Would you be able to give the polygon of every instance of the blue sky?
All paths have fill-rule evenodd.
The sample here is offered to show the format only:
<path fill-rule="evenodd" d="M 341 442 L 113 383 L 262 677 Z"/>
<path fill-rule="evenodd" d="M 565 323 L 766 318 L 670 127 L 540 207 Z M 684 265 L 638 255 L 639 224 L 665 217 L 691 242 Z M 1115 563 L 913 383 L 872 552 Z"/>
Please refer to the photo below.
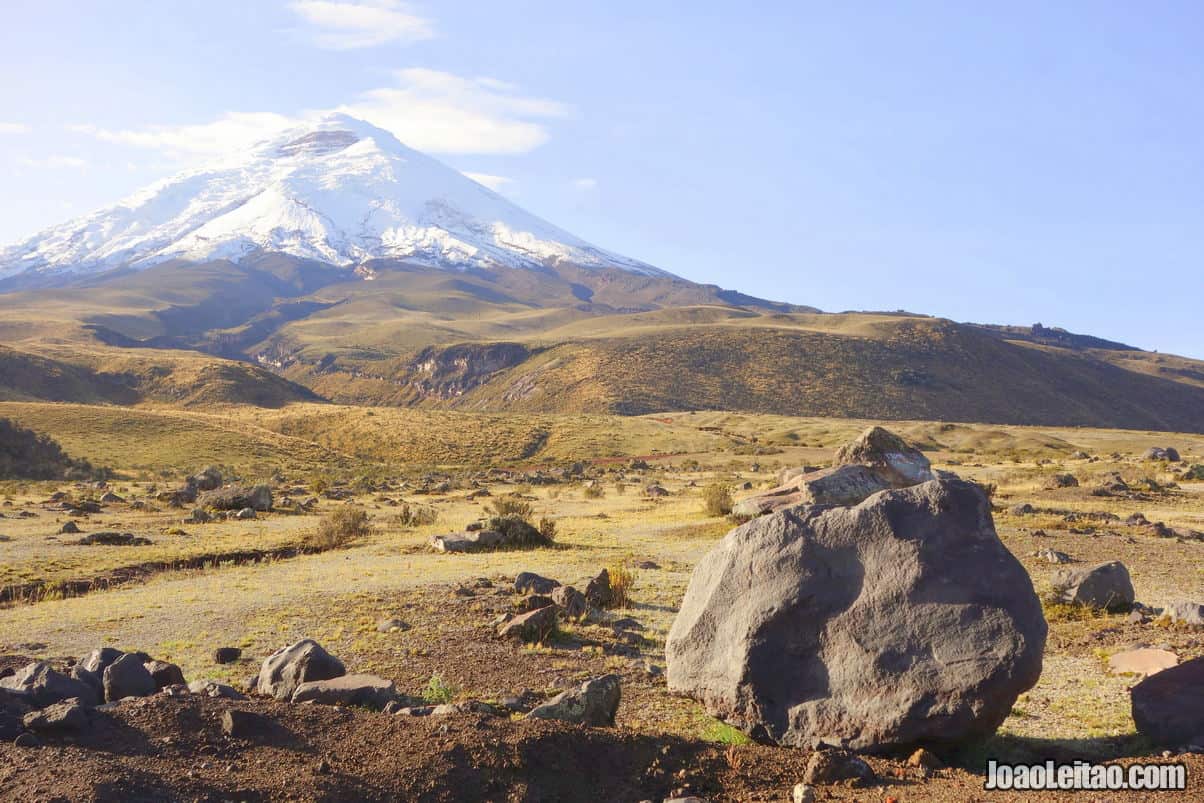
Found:
<path fill-rule="evenodd" d="M 975 321 L 1056 325 L 1166 351 L 1204 358 L 1204 48 L 1198 47 L 1204 10 L 1190 2 L 897 3 L 523 2 L 289 0 L 101 3 L 44 0 L 5 7 L 0 42 L 0 244 L 103 205 L 222 149 L 237 148 L 308 111 L 342 108 L 390 129 L 404 141 L 488 182 L 526 208 L 595 243 L 694 279 L 824 309 L 904 309 Z"/>

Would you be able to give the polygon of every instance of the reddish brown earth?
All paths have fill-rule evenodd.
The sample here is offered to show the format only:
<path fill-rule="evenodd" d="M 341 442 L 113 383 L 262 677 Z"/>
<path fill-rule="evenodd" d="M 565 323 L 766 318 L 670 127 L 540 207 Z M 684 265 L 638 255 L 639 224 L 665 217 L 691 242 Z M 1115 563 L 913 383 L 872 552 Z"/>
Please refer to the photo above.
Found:
<path fill-rule="evenodd" d="M 413 718 L 319 706 L 157 695 L 96 714 L 91 729 L 77 738 L 45 738 L 37 749 L 0 745 L 0 799 L 22 801 L 298 800 L 547 801 L 655 801 L 687 791 L 711 800 L 785 800 L 804 770 L 808 753 L 754 745 L 726 748 L 698 741 L 638 734 L 621 728 L 587 729 L 545 721 L 515 721 L 483 715 Z M 1047 795 L 986 796 L 978 777 L 959 769 L 939 770 L 933 778 L 921 780 L 899 760 L 870 759 L 883 780 L 879 785 L 856 789 L 838 785 L 821 787 L 819 800 L 1057 800 Z M 226 707 L 256 712 L 269 718 L 245 740 L 224 736 L 219 722 Z M 1124 796 L 1126 800 L 1199 800 L 1204 757 L 1191 756 L 1186 758 L 1193 789 L 1184 795 Z M 1123 799 L 1119 796 L 1081 794 L 1076 800 Z"/>

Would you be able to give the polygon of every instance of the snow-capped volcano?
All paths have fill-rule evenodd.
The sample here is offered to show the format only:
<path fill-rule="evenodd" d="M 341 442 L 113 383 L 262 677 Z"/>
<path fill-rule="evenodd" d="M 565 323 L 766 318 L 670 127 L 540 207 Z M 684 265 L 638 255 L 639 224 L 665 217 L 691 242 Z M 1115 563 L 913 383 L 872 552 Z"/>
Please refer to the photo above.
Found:
<path fill-rule="evenodd" d="M 612 267 L 647 274 L 666 275 L 649 265 L 599 249 L 533 215 L 453 169 L 402 144 L 388 132 L 346 115 L 332 114 L 286 132 L 234 158 L 176 175 L 149 187 L 115 205 L 39 233 L 25 242 L 0 250 L 0 279 L 29 271 L 36 274 L 89 273 L 120 267 L 142 268 L 168 260 L 238 259 L 249 253 L 279 252 L 348 267 L 372 258 L 393 258 L 430 267 L 536 267 L 563 262 L 586 268 Z"/>

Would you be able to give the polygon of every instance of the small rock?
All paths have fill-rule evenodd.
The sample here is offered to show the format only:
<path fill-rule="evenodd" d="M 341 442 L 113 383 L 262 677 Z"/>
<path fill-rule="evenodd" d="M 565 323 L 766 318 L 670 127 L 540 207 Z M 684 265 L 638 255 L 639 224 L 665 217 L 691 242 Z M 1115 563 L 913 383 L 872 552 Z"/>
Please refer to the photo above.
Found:
<path fill-rule="evenodd" d="M 930 751 L 924 748 L 919 748 L 910 755 L 907 761 L 907 766 L 928 768 L 930 770 L 940 769 L 944 766 L 938 757 Z"/>
<path fill-rule="evenodd" d="M 26 714 L 22 723 L 27 729 L 43 733 L 75 733 L 87 728 L 90 722 L 87 709 L 79 700 L 73 698 Z"/>
<path fill-rule="evenodd" d="M 297 686 L 291 697 L 293 703 L 311 702 L 326 705 L 358 706 L 380 711 L 397 696 L 393 682 L 376 676 L 364 674 L 351 674 L 329 679 L 306 682 Z"/>
<path fill-rule="evenodd" d="M 187 684 L 181 669 L 176 665 L 165 661 L 153 660 L 144 665 L 154 681 L 157 690 L 161 690 L 170 686 L 183 686 Z"/>
<path fill-rule="evenodd" d="M 578 688 L 565 691 L 533 709 L 527 716 L 531 718 L 551 719 L 593 726 L 608 726 L 613 724 L 621 696 L 621 678 L 617 675 L 607 675 L 587 681 Z"/>
<path fill-rule="evenodd" d="M 1060 570 L 1053 579 L 1054 593 L 1061 602 L 1115 611 L 1128 611 L 1136 598 L 1127 568 L 1118 560 L 1083 568 Z"/>
<path fill-rule="evenodd" d="M 541 608 L 519 615 L 500 625 L 498 631 L 500 637 L 507 638 L 516 638 L 526 642 L 541 642 L 555 630 L 557 607 L 553 605 L 547 605 Z"/>
<path fill-rule="evenodd" d="M 596 608 L 606 608 L 613 604 L 614 598 L 608 570 L 603 569 L 597 576 L 589 581 L 584 592 L 589 605 Z"/>
<path fill-rule="evenodd" d="M 245 700 L 246 696 L 231 686 L 211 679 L 201 679 L 189 683 L 187 687 L 190 693 L 213 698 L 220 698 L 238 700 Z"/>
<path fill-rule="evenodd" d="M 236 520 L 252 520 L 258 518 L 255 509 L 250 507 L 241 508 L 235 515 Z"/>
<path fill-rule="evenodd" d="M 265 732 L 270 724 L 270 720 L 256 713 L 234 709 L 228 709 L 223 712 L 221 724 L 222 732 L 228 737 L 243 739 L 250 739 Z"/>
<path fill-rule="evenodd" d="M 804 783 L 797 783 L 792 790 L 792 795 L 793 803 L 814 803 L 816 799 L 815 791 L 812 787 Z"/>
<path fill-rule="evenodd" d="M 570 619 L 579 619 L 587 613 L 589 605 L 585 595 L 571 586 L 560 586 L 552 590 L 551 598 L 552 602 L 559 606 L 564 616 Z"/>
<path fill-rule="evenodd" d="M 17 736 L 13 743 L 15 747 L 24 748 L 34 748 L 39 747 L 41 743 L 35 734 L 28 731 Z"/>
<path fill-rule="evenodd" d="M 318 680 L 326 680 L 347 674 L 342 662 L 330 654 L 312 639 L 303 639 L 272 654 L 262 664 L 257 685 L 257 693 L 283 700 L 290 699 L 297 687 L 303 683 Z"/>
<path fill-rule="evenodd" d="M 232 647 L 218 647 L 213 654 L 213 659 L 216 664 L 227 664 L 235 662 L 241 658 L 242 652 L 240 648 Z"/>
<path fill-rule="evenodd" d="M 845 750 L 829 749 L 813 753 L 808 762 L 804 776 L 804 784 L 827 784 L 849 780 L 861 784 L 874 780 L 876 776 L 873 770 L 864 760 Z"/>
<path fill-rule="evenodd" d="M 1116 653 L 1108 658 L 1109 670 L 1114 674 L 1133 674 L 1149 676 L 1178 665 L 1178 657 L 1175 653 L 1162 649 L 1143 648 Z"/>
<path fill-rule="evenodd" d="M 546 595 L 551 593 L 553 589 L 561 585 L 558 581 L 530 572 L 520 572 L 513 583 L 515 591 L 522 594 L 531 593 Z"/>
<path fill-rule="evenodd" d="M 401 619 L 393 618 L 383 620 L 377 624 L 376 630 L 382 633 L 386 633 L 404 631 L 410 629 L 409 625 Z"/>

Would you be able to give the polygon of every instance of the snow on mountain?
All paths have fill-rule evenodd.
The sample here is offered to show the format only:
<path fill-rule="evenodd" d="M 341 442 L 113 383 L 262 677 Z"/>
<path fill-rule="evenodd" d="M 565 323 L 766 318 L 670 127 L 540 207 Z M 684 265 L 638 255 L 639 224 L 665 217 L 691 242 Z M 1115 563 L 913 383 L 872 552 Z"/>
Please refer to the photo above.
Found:
<path fill-rule="evenodd" d="M 646 274 L 666 275 L 652 266 L 602 250 L 533 215 L 453 169 L 402 144 L 389 133 L 348 115 L 332 114 L 264 142 L 246 154 L 165 179 L 115 205 L 39 233 L 25 242 L 0 250 L 0 279 L 30 271 L 36 274 L 91 273 L 118 267 L 144 268 L 167 260 L 237 259 L 252 252 L 280 252 L 350 267 L 372 258 L 394 258 L 431 267 L 460 268 L 497 266 L 531 268 L 561 261 L 587 268 L 613 267 Z"/>

